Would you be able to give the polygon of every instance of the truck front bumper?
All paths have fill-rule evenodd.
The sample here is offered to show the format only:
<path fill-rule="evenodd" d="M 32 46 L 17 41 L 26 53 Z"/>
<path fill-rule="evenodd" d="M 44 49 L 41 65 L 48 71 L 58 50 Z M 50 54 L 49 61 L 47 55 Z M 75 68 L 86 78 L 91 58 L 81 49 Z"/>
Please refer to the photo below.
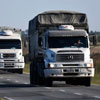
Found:
<path fill-rule="evenodd" d="M 72 78 L 77 77 L 93 77 L 94 75 L 94 68 L 88 67 L 67 67 L 63 68 L 54 68 L 44 69 L 44 73 L 46 78 L 50 78 L 48 77 L 55 78 L 61 78 L 74 77 Z"/>
<path fill-rule="evenodd" d="M 0 69 L 23 69 L 25 64 L 23 63 L 25 62 L 0 62 Z"/>

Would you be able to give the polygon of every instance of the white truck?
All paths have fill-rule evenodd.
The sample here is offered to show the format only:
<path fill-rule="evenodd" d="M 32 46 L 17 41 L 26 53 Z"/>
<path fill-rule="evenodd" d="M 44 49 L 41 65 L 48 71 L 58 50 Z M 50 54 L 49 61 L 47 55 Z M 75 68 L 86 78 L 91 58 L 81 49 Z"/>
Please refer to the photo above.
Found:
<path fill-rule="evenodd" d="M 33 19 L 29 21 L 29 33 L 28 31 L 29 37 L 29 54 L 31 63 L 30 66 L 30 83 L 33 84 L 42 84 L 47 83 L 45 84 L 52 87 L 53 81 L 65 81 L 67 85 L 68 84 L 78 84 L 88 86 L 92 85 L 91 84 L 91 79 L 94 75 L 94 72 L 93 59 L 90 58 L 90 46 L 88 32 L 88 23 L 86 14 L 77 12 L 63 11 L 48 11 L 38 15 Z"/>
<path fill-rule="evenodd" d="M 22 51 L 22 43 L 21 34 L 20 34 L 17 32 L 11 31 L 13 30 L 9 30 L 5 29 L 7 30 L 0 30 L 0 70 L 7 70 L 11 72 L 16 72 L 20 74 L 24 73 L 23 72 L 24 64 L 24 59 Z"/>

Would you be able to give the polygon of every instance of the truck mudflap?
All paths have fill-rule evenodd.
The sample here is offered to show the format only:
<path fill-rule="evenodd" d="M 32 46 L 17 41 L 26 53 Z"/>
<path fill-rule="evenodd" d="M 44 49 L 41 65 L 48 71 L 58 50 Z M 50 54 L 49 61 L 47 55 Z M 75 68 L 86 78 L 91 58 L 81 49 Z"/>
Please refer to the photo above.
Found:
<path fill-rule="evenodd" d="M 52 68 L 54 69 L 44 69 L 44 73 L 46 78 L 48 77 L 55 78 L 60 78 L 73 77 L 93 77 L 94 75 L 94 68 L 89 68 L 91 67 L 87 68 L 83 68 L 85 67 L 81 68 L 71 68 L 57 69 Z"/>

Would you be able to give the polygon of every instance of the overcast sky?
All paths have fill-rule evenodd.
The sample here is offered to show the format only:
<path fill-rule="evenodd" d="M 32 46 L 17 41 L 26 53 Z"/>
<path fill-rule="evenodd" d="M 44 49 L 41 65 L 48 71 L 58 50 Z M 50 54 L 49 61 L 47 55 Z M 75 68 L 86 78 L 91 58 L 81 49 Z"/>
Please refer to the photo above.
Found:
<path fill-rule="evenodd" d="M 0 26 L 8 26 L 22 29 L 23 30 L 24 30 L 28 29 L 28 21 L 35 17 L 38 14 L 45 11 L 52 10 L 66 10 L 82 12 L 86 13 L 88 17 L 89 24 L 90 30 L 96 31 L 100 31 L 100 0 L 0 0 Z"/>

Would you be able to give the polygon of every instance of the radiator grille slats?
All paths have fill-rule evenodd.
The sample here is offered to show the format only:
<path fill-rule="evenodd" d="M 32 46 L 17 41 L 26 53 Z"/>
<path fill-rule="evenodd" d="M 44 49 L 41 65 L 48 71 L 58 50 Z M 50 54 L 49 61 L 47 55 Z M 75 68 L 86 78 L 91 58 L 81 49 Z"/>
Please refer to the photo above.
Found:
<path fill-rule="evenodd" d="M 15 58 L 15 54 L 13 53 L 4 53 L 3 56 L 3 58 Z"/>
<path fill-rule="evenodd" d="M 56 57 L 56 61 L 59 62 L 79 62 L 84 61 L 84 54 L 57 54 Z"/>

